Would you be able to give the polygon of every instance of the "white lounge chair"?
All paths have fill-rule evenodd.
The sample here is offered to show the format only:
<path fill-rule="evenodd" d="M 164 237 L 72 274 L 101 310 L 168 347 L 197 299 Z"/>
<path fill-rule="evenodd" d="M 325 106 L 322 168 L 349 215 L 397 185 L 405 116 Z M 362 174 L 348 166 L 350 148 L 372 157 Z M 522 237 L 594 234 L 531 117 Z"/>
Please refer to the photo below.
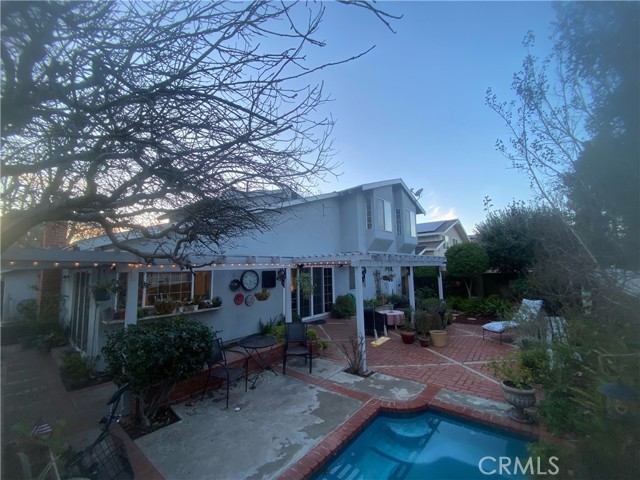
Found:
<path fill-rule="evenodd" d="M 539 314 L 542 307 L 542 300 L 533 300 L 523 299 L 520 308 L 514 317 L 514 320 L 498 321 L 491 322 L 483 325 L 483 338 L 484 340 L 485 331 L 498 334 L 500 335 L 500 343 L 502 343 L 502 334 L 509 329 L 515 328 L 521 324 L 527 322 L 534 321 Z"/>

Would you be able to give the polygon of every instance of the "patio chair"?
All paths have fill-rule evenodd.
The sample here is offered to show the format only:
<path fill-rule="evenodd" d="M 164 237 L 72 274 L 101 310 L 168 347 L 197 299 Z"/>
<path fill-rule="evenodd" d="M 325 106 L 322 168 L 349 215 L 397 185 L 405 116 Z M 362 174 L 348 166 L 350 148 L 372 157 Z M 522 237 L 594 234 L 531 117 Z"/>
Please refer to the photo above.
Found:
<path fill-rule="evenodd" d="M 533 322 L 538 316 L 542 307 L 542 300 L 533 300 L 523 299 L 519 310 L 515 315 L 513 320 L 499 321 L 490 322 L 482 326 L 483 336 L 483 340 L 485 337 L 485 332 L 496 333 L 500 335 L 500 343 L 502 343 L 502 334 L 507 330 L 515 328 L 524 323 Z"/>
<path fill-rule="evenodd" d="M 309 373 L 312 374 L 312 364 L 311 343 L 308 338 L 307 331 L 307 325 L 303 323 L 285 323 L 285 337 L 283 361 L 283 374 L 286 374 L 286 366 L 288 356 L 301 356 L 305 358 L 305 366 L 309 358 Z"/>
<path fill-rule="evenodd" d="M 214 378 L 221 380 L 226 384 L 226 409 L 229 405 L 229 390 L 230 384 L 240 379 L 244 376 L 245 380 L 245 392 L 247 391 L 248 379 L 248 372 L 245 354 L 245 367 L 233 367 L 227 366 L 226 354 L 222 342 L 221 338 L 215 338 L 212 343 L 211 355 L 206 361 L 208 368 L 208 373 L 207 380 L 201 398 L 203 400 L 208 387 L 209 379 Z"/>

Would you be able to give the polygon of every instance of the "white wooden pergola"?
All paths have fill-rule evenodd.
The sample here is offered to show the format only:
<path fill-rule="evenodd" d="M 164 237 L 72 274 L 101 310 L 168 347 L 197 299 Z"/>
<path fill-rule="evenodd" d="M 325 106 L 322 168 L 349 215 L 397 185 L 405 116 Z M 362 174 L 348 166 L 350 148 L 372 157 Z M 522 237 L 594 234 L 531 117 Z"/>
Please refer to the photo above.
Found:
<path fill-rule="evenodd" d="M 356 280 L 362 278 L 363 270 L 368 268 L 405 267 L 409 268 L 409 275 L 413 278 L 413 268 L 419 266 L 430 266 L 438 268 L 438 288 L 439 298 L 443 299 L 442 273 L 446 265 L 445 257 L 381 252 L 343 252 L 343 253 L 298 256 L 286 256 L 216 255 L 191 259 L 194 265 L 205 265 L 197 269 L 236 270 L 248 267 L 261 270 L 266 269 L 285 269 L 287 279 L 292 278 L 292 269 L 300 267 L 355 267 Z M 2 256 L 2 270 L 61 269 L 97 268 L 101 267 L 116 268 L 120 272 L 127 272 L 127 289 L 124 326 L 137 323 L 137 305 L 139 282 L 139 272 L 172 270 L 180 267 L 169 262 L 157 262 L 151 265 L 131 253 L 118 251 L 82 251 L 52 248 L 46 249 L 28 249 L 14 248 L 9 250 Z M 364 338 L 364 302 L 362 282 L 357 280 L 355 288 L 357 336 L 359 340 Z M 291 299 L 291 290 L 284 287 L 285 322 L 292 322 Z M 408 282 L 410 306 L 415 309 L 415 295 L 413 282 Z M 363 367 L 366 371 L 366 350 L 363 341 L 358 341 L 362 348 Z"/>

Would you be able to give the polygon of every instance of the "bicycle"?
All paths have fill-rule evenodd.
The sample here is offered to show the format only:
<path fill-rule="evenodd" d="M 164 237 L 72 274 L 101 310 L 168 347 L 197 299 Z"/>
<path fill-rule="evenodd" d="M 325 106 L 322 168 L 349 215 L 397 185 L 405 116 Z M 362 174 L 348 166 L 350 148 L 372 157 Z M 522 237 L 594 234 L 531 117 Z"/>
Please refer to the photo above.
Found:
<path fill-rule="evenodd" d="M 101 431 L 95 441 L 85 448 L 76 453 L 71 452 L 70 456 L 64 464 L 65 470 L 64 478 L 75 478 L 80 477 L 92 480 L 131 480 L 135 478 L 128 458 L 124 441 L 120 438 L 111 434 L 109 430 L 113 420 L 118 424 L 124 411 L 124 406 L 121 407 L 123 394 L 128 390 L 128 385 L 124 385 L 115 392 L 107 403 L 108 411 L 99 421 L 102 426 Z"/>

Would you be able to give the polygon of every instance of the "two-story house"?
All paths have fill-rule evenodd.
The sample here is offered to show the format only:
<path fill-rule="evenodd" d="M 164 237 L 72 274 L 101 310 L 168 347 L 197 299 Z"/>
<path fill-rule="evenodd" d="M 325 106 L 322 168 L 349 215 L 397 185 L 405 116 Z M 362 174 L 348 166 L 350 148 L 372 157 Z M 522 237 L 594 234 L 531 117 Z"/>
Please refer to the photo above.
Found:
<path fill-rule="evenodd" d="M 77 348 L 91 355 L 98 355 L 108 333 L 127 325 L 158 316 L 146 316 L 157 301 L 169 297 L 182 300 L 198 297 L 221 299 L 222 305 L 215 309 L 199 310 L 189 314 L 220 332 L 224 340 L 232 340 L 258 332 L 259 321 L 265 322 L 282 314 L 290 321 L 295 312 L 307 321 L 330 316 L 331 307 L 338 295 L 352 294 L 356 301 L 358 326 L 363 320 L 363 299 L 373 298 L 378 292 L 404 294 L 413 301 L 413 282 L 408 280 L 414 266 L 443 266 L 444 258 L 414 254 L 419 242 L 415 216 L 425 212 L 402 180 L 397 179 L 361 185 L 341 191 L 305 198 L 280 198 L 277 192 L 263 194 L 267 204 L 270 196 L 279 197 L 273 204 L 279 213 L 279 219 L 270 230 L 237 238 L 223 251 L 204 257 L 190 256 L 191 261 L 201 266 L 189 271 L 169 262 L 148 263 L 132 254 L 118 250 L 103 237 L 80 242 L 71 249 L 31 251 L 10 250 L 3 258 L 3 271 L 39 268 L 62 268 L 62 293 L 66 298 L 61 318 Z M 97 301 L 92 295 L 93 286 L 116 279 L 120 290 L 108 300 Z M 298 277 L 311 278 L 313 289 L 308 296 L 298 287 Z M 154 248 L 140 239 L 131 240 L 137 248 Z"/>

